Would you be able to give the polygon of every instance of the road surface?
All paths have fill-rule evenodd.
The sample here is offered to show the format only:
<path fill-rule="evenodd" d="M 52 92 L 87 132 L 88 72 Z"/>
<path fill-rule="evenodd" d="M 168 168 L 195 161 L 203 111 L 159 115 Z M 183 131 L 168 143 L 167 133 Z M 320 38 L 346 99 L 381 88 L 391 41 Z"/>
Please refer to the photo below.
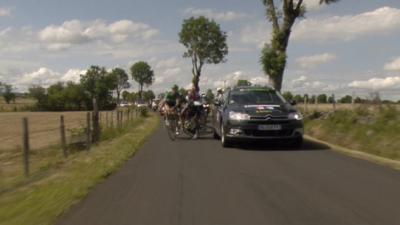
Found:
<path fill-rule="evenodd" d="M 329 150 L 324 146 L 309 142 L 305 143 L 302 150 L 280 150 L 279 146 L 268 149 L 256 146 L 242 148 L 223 149 L 218 141 L 209 138 L 198 140 L 180 140 L 173 142 L 169 140 L 164 130 L 160 128 L 133 158 L 126 163 L 119 171 L 94 189 L 86 198 L 58 220 L 58 225 L 203 225 L 314 225 L 400 225 L 400 172 L 364 161 L 348 157 Z"/>

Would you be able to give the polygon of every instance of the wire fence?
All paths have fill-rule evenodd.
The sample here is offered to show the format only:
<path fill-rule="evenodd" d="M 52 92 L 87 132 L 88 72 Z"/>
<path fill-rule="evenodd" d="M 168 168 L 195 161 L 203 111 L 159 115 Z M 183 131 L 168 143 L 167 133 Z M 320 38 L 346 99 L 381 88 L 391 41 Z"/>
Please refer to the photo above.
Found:
<path fill-rule="evenodd" d="M 23 180 L 23 178 L 39 172 L 43 170 L 67 159 L 73 152 L 85 150 L 89 150 L 93 139 L 94 130 L 93 121 L 94 112 L 81 112 L 35 112 L 13 113 L 0 113 L 0 194 L 18 179 Z M 99 112 L 99 123 L 101 130 L 120 129 L 125 127 L 140 116 L 140 112 L 136 109 L 129 108 L 112 111 L 103 111 Z"/>

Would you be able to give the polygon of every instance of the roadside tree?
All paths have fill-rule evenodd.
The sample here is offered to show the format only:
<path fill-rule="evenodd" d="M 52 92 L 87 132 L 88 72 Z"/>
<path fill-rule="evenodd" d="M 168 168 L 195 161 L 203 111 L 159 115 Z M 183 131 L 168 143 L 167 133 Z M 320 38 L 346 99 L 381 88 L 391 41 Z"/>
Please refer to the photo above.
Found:
<path fill-rule="evenodd" d="M 119 68 L 115 68 L 111 71 L 110 75 L 113 76 L 116 81 L 116 88 L 117 100 L 117 104 L 119 104 L 122 90 L 127 89 L 130 87 L 130 83 L 128 82 L 129 78 L 128 74 L 123 69 Z"/>
<path fill-rule="evenodd" d="M 113 107 L 112 101 L 113 103 L 112 91 L 116 89 L 117 85 L 117 81 L 114 76 L 112 76 L 108 73 L 104 67 L 95 66 L 91 66 L 84 75 L 81 75 L 80 82 L 85 91 L 88 95 L 90 100 L 86 103 L 89 109 L 91 106 L 91 100 L 96 99 L 99 109 L 111 108 Z"/>
<path fill-rule="evenodd" d="M 226 61 L 225 57 L 228 53 L 228 47 L 226 41 L 227 37 L 226 32 L 222 31 L 219 25 L 214 21 L 202 16 L 196 18 L 192 17 L 183 21 L 182 27 L 180 33 L 179 32 L 180 43 L 184 45 L 187 49 L 183 56 L 183 57 L 191 59 L 192 65 L 192 73 L 193 77 L 192 82 L 194 88 L 198 91 L 200 90 L 199 85 L 200 78 L 204 64 L 218 64 Z"/>
<path fill-rule="evenodd" d="M 149 86 L 153 83 L 154 79 L 154 73 L 150 66 L 147 62 L 140 61 L 132 65 L 130 69 L 131 74 L 133 79 L 139 84 L 139 88 L 138 92 L 140 101 L 141 100 L 143 100 L 143 87 L 144 85 Z"/>
<path fill-rule="evenodd" d="M 286 52 L 291 32 L 292 27 L 298 18 L 304 17 L 306 10 L 306 6 L 303 0 L 261 0 L 265 7 L 267 17 L 272 24 L 272 36 L 270 43 L 266 44 L 262 50 L 260 62 L 266 75 L 269 76 L 270 81 L 276 90 L 281 91 L 284 71 L 285 69 L 287 56 Z M 320 0 L 320 4 L 327 4 L 339 1 L 337 0 Z M 279 5 L 280 9 L 276 6 Z"/>

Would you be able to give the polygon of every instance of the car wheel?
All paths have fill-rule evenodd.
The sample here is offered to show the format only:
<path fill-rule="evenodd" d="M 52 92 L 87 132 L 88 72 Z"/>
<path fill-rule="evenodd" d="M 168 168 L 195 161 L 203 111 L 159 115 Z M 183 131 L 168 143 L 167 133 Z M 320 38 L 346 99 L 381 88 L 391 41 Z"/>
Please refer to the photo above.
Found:
<path fill-rule="evenodd" d="M 303 137 L 301 136 L 299 137 L 295 137 L 297 138 L 293 139 L 292 143 L 292 147 L 295 149 L 301 149 L 303 144 Z"/>
<path fill-rule="evenodd" d="M 221 143 L 223 147 L 228 148 L 226 147 L 231 147 L 232 145 L 231 139 L 230 141 L 226 136 L 225 132 L 224 127 L 225 126 L 221 125 Z"/>
<path fill-rule="evenodd" d="M 213 129 L 213 138 L 216 139 L 220 139 L 220 137 L 216 131 L 216 129 Z"/>

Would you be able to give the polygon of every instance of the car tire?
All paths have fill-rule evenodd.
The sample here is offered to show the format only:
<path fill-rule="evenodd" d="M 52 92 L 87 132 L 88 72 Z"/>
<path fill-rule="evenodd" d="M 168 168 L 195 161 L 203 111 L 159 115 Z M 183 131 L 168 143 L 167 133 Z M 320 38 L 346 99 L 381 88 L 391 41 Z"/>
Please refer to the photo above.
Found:
<path fill-rule="evenodd" d="M 221 123 L 221 141 L 222 147 L 227 148 L 232 147 L 232 141 L 227 138 L 225 132 L 224 126 Z"/>
<path fill-rule="evenodd" d="M 213 138 L 219 140 L 220 138 L 220 137 L 216 131 L 216 129 L 213 129 Z"/>
<path fill-rule="evenodd" d="M 301 136 L 299 137 L 294 138 L 291 144 L 292 144 L 291 147 L 295 149 L 301 149 L 303 144 L 303 137 Z"/>

